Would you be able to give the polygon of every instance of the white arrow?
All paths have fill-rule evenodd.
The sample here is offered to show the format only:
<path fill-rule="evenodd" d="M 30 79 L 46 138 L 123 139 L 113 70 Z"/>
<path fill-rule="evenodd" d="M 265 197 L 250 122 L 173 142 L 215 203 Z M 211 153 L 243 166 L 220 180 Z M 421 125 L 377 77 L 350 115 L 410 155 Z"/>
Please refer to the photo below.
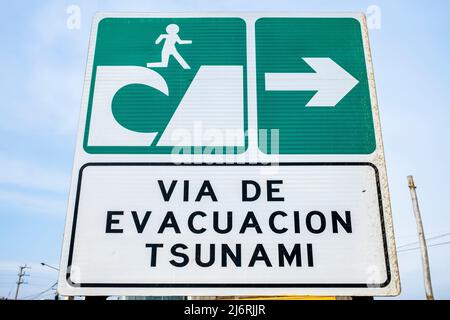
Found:
<path fill-rule="evenodd" d="M 267 91 L 318 91 L 311 99 L 306 106 L 309 107 L 334 107 L 360 82 L 351 75 L 330 58 L 302 58 L 316 73 L 265 73 L 265 85 Z"/>

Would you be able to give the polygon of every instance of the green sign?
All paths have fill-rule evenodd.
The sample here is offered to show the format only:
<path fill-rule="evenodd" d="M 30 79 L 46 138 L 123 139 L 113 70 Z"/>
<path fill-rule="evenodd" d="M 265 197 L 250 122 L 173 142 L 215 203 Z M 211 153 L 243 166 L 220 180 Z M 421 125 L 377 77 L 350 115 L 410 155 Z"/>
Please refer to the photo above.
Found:
<path fill-rule="evenodd" d="M 371 154 L 376 148 L 372 109 L 360 22 L 353 18 L 258 18 L 254 24 L 255 40 L 254 56 L 247 52 L 247 24 L 239 18 L 105 18 L 99 22 L 96 40 L 84 139 L 84 151 L 93 154 L 236 154 L 243 153 L 248 148 L 248 97 L 247 60 L 256 65 L 256 119 L 250 119 L 257 124 L 259 150 L 267 154 Z"/>
<path fill-rule="evenodd" d="M 375 137 L 362 36 L 360 23 L 354 18 L 262 18 L 256 21 L 256 55 L 258 102 L 258 129 L 279 129 L 279 154 L 369 154 L 375 150 Z M 281 87 L 276 90 L 268 90 L 265 78 L 266 73 L 282 73 L 290 75 L 287 85 L 292 87 L 287 89 Z M 336 73 L 333 69 L 327 74 L 328 65 L 324 64 L 324 68 L 318 63 L 315 71 L 314 58 L 331 59 L 330 67 L 342 68 L 344 76 L 335 77 Z M 330 97 L 332 101 L 328 104 L 307 106 L 315 95 L 323 95 L 318 99 Z M 309 81 L 304 88 L 298 83 L 300 91 L 295 88 L 296 81 Z M 345 87 L 345 71 L 350 80 L 350 87 Z M 260 149 L 264 152 L 266 141 L 260 141 Z M 299 74 L 299 79 L 292 78 L 292 74 Z M 344 83 L 341 92 L 338 91 L 342 82 Z M 350 76 L 356 79 L 352 84 Z M 280 74 L 279 80 L 284 80 Z"/>
<path fill-rule="evenodd" d="M 89 153 L 152 153 L 167 154 L 172 153 L 175 146 L 187 153 L 200 153 L 204 152 L 213 154 L 217 152 L 240 153 L 245 150 L 246 112 L 247 105 L 246 88 L 246 23 L 240 18 L 204 18 L 200 19 L 186 18 L 161 19 L 131 18 L 106 18 L 99 23 L 96 42 L 91 84 L 84 141 L 84 150 Z M 224 130 L 231 129 L 237 131 L 238 139 L 235 143 L 221 143 L 222 139 L 190 137 L 184 145 L 182 139 L 171 139 L 170 134 L 177 130 L 179 135 L 185 137 L 184 131 L 194 132 L 197 128 L 204 135 L 205 127 L 210 129 L 217 121 L 214 117 L 228 119 L 227 123 L 215 128 Z M 92 114 L 102 107 L 102 94 L 119 77 L 130 78 L 128 82 L 120 82 L 123 86 L 116 85 L 117 91 L 112 92 L 105 109 L 109 107 L 113 118 L 101 113 L 92 122 Z M 167 92 L 145 82 L 158 75 L 160 80 L 166 84 Z M 129 141 L 124 135 L 137 137 L 135 141 Z M 91 131 L 106 126 L 99 133 Z M 177 108 L 181 113 L 176 117 L 184 119 L 175 119 Z M 105 121 L 113 121 L 117 124 L 105 124 Z M 99 75 L 99 70 L 105 71 L 105 75 Z M 174 128 L 168 128 L 172 119 Z M 123 66 L 133 66 L 129 70 Z M 147 68 L 148 76 L 144 75 Z"/>

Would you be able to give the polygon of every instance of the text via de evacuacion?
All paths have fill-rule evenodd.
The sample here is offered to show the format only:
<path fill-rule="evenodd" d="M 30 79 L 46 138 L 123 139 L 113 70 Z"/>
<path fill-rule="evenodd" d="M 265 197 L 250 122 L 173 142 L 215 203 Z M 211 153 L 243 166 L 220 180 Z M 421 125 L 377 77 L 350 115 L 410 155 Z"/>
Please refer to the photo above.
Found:
<path fill-rule="evenodd" d="M 152 233 L 152 239 L 157 239 L 157 235 L 171 233 L 174 239 L 180 238 L 187 233 L 200 237 L 204 234 L 212 233 L 217 236 L 227 234 L 251 235 L 256 238 L 265 233 L 276 235 L 288 234 L 298 237 L 306 232 L 311 235 L 332 234 L 352 234 L 352 214 L 350 210 L 333 210 L 325 212 L 318 209 L 305 212 L 298 210 L 289 211 L 279 210 L 263 213 L 250 210 L 242 211 L 210 211 L 197 210 L 190 212 L 180 212 L 172 209 L 156 213 L 161 208 L 151 208 L 141 211 L 131 208 L 127 210 L 110 209 L 105 212 L 105 233 L 125 236 L 130 233 L 143 234 Z M 267 250 L 267 243 L 233 243 L 229 240 L 225 243 L 205 243 L 201 241 L 191 244 L 176 241 L 172 244 L 154 241 L 145 243 L 149 256 L 149 267 L 157 267 L 160 250 L 168 250 L 172 258 L 168 262 L 174 267 L 184 267 L 191 263 L 207 268 L 216 265 L 227 267 L 228 265 L 253 267 L 259 264 L 271 267 L 275 264 L 280 267 L 288 266 L 303 267 L 301 266 L 314 267 L 314 244 L 297 242 L 286 245 L 282 242 L 270 244 L 272 250 Z M 181 202 L 197 202 L 201 208 L 202 201 L 219 202 L 219 197 L 210 180 L 204 180 L 198 191 L 192 197 L 188 180 L 181 181 L 175 180 L 169 181 L 157 180 L 163 201 L 170 204 L 175 189 L 180 185 L 183 189 Z M 281 204 L 285 201 L 282 191 L 283 180 L 267 180 L 265 184 L 251 180 L 243 180 L 241 184 L 241 203 L 251 203 L 263 197 L 269 203 L 277 202 Z M 252 248 L 245 248 L 248 244 Z"/>

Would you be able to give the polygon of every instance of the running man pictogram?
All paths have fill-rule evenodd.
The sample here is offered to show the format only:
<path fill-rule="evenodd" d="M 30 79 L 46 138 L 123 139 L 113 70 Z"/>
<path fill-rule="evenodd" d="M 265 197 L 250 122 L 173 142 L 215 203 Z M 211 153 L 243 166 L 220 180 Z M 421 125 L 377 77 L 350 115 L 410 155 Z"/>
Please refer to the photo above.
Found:
<path fill-rule="evenodd" d="M 162 50 L 161 55 L 161 62 L 147 63 L 147 68 L 166 68 L 168 65 L 170 56 L 173 56 L 184 69 L 190 69 L 189 65 L 179 53 L 176 48 L 176 44 L 184 45 L 185 44 L 192 44 L 192 40 L 181 40 L 178 34 L 179 30 L 179 26 L 175 24 L 169 24 L 166 28 L 167 34 L 162 34 L 156 39 L 155 44 L 159 44 L 163 40 L 165 40 Z"/>

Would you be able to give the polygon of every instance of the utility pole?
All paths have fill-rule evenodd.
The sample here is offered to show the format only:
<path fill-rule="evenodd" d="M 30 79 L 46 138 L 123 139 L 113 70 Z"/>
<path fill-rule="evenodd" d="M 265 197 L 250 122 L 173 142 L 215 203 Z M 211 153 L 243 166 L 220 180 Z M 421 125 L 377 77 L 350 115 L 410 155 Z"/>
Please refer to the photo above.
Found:
<path fill-rule="evenodd" d="M 415 217 L 417 226 L 419 241 L 420 245 L 422 262 L 423 268 L 424 280 L 426 295 L 427 300 L 434 300 L 432 288 L 428 255 L 426 241 L 424 233 L 422 221 L 416 191 L 416 186 L 414 183 L 413 176 L 407 176 L 408 184 L 410 191 L 413 207 Z"/>
<path fill-rule="evenodd" d="M 22 284 L 24 284 L 24 280 L 23 282 L 25 276 L 29 276 L 29 274 L 26 274 L 26 269 L 31 269 L 31 267 L 29 267 L 25 264 L 24 266 L 19 266 L 18 281 L 15 283 L 17 284 L 15 296 L 15 300 L 17 300 L 19 292 L 20 286 Z"/>

